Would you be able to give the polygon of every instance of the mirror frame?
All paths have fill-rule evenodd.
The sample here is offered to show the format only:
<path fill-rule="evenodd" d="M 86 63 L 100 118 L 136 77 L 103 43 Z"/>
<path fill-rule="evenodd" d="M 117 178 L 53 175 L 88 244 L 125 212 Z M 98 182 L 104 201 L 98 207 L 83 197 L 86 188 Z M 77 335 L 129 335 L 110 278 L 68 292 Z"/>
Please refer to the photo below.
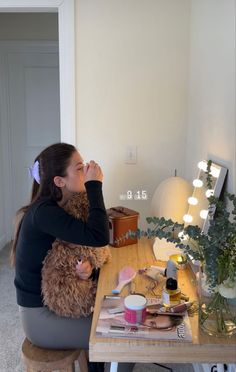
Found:
<path fill-rule="evenodd" d="M 213 195 L 216 197 L 220 197 L 221 193 L 226 177 L 228 170 L 227 168 L 216 163 L 212 161 L 211 166 L 212 171 L 209 173 L 213 175 L 212 176 L 213 180 L 215 180 L 213 189 Z M 208 162 L 210 160 L 204 160 L 200 162 L 199 161 L 198 166 L 199 169 L 197 179 L 203 181 L 203 187 L 207 188 L 206 183 L 205 185 L 207 175 L 206 173 Z M 209 226 L 209 204 L 207 208 L 208 209 L 208 213 L 206 218 L 203 223 L 200 227 L 202 228 L 202 232 L 206 234 L 208 230 Z M 187 214 L 191 214 L 191 209 L 194 208 L 194 212 L 196 212 L 197 207 L 200 214 L 200 210 L 198 206 L 199 205 L 190 205 L 189 203 L 189 206 Z M 195 196 L 199 187 L 194 187 L 192 195 L 192 197 L 196 197 Z M 193 224 L 194 221 L 189 223 L 185 223 L 185 227 L 189 224 Z M 207 197 L 205 197 L 206 199 L 206 203 L 207 201 Z"/>

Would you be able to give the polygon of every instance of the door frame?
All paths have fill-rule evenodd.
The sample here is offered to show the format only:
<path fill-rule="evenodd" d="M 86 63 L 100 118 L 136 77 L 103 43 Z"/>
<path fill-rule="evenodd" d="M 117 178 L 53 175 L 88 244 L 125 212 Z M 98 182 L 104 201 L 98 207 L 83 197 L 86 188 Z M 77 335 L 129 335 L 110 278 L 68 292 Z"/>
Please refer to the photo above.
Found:
<path fill-rule="evenodd" d="M 59 55 L 59 69 L 60 91 L 60 121 L 61 141 L 70 143 L 76 146 L 76 121 L 75 98 L 75 20 L 75 7 L 74 0 L 0 0 L 0 12 L 46 12 L 58 13 Z"/>

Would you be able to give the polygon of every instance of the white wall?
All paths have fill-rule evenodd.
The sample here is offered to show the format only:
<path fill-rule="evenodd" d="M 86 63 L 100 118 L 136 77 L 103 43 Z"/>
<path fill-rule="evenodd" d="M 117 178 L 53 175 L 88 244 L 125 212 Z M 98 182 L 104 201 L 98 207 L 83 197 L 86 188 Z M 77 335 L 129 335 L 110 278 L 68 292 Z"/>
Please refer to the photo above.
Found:
<path fill-rule="evenodd" d="M 229 170 L 227 189 L 231 192 L 236 192 L 236 160 L 235 156 L 236 140 L 235 107 L 235 0 L 191 0 L 190 58 L 189 95 L 188 136 L 186 154 L 186 176 L 190 180 L 197 175 L 197 170 L 196 166 L 199 160 L 206 158 L 210 158 L 226 166 Z"/>
<path fill-rule="evenodd" d="M 58 40 L 58 17 L 57 13 L 0 13 L 0 40 Z"/>
<path fill-rule="evenodd" d="M 118 0 L 80 0 L 77 4 L 76 14 L 77 86 L 77 145 L 85 160 L 96 159 L 102 166 L 104 173 L 104 194 L 107 207 L 123 205 L 141 212 L 143 220 L 150 212 L 150 201 L 156 187 L 164 179 L 173 175 L 176 167 L 180 176 L 184 174 L 184 162 L 186 139 L 187 89 L 189 57 L 189 28 L 190 0 Z M 146 201 L 120 201 L 120 194 L 124 194 L 128 191 L 146 190 L 150 199 Z M 136 165 L 128 165 L 124 163 L 125 149 L 128 144 L 138 145 L 138 161 Z"/>

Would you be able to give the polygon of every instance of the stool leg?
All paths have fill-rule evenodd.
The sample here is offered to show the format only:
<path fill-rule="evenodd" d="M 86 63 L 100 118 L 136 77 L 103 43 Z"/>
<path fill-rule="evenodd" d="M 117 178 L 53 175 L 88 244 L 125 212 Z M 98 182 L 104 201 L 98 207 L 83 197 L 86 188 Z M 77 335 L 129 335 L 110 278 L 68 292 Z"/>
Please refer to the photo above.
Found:
<path fill-rule="evenodd" d="M 88 372 L 88 366 L 86 354 L 84 350 L 81 350 L 80 354 L 77 360 L 78 360 L 80 371 L 81 372 Z"/>

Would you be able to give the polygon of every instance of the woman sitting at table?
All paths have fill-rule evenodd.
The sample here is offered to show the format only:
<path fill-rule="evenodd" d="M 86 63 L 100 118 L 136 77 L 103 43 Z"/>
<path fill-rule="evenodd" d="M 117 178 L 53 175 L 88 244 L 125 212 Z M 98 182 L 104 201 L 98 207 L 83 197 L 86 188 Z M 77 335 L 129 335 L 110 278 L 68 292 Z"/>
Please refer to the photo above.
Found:
<path fill-rule="evenodd" d="M 43 305 L 41 289 L 42 276 L 41 272 L 44 259 L 56 239 L 64 240 L 72 243 L 96 247 L 103 247 L 109 243 L 109 224 L 103 197 L 102 188 L 103 174 L 99 165 L 93 160 L 85 165 L 81 156 L 74 146 L 64 143 L 57 143 L 46 148 L 36 157 L 35 162 L 31 170 L 34 179 L 30 204 L 19 210 L 21 217 L 16 232 L 11 254 L 12 263 L 15 263 L 15 278 L 14 283 L 16 288 L 17 302 L 19 306 L 20 317 L 26 337 L 34 344 L 40 347 L 59 349 L 74 348 L 88 349 L 92 316 L 76 318 L 58 316 Z M 70 197 L 72 193 L 86 191 L 90 206 L 88 218 L 86 222 L 76 218 L 65 212 L 62 206 Z M 88 260 L 84 260 L 76 272 L 80 278 L 86 280 L 91 276 L 93 268 Z"/>

